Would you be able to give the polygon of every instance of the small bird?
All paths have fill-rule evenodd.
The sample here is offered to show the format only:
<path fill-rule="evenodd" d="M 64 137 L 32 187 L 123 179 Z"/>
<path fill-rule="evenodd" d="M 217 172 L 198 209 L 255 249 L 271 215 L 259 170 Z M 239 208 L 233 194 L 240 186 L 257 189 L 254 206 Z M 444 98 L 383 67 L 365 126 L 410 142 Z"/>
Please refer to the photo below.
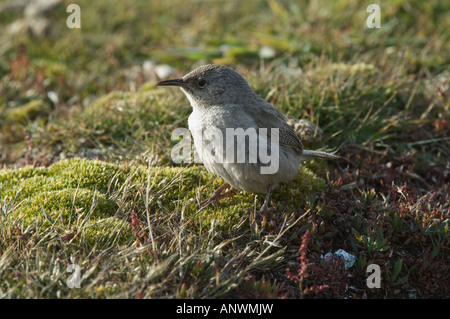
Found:
<path fill-rule="evenodd" d="M 296 178 L 300 162 L 310 158 L 335 159 L 340 157 L 324 152 L 305 150 L 300 139 L 292 127 L 287 124 L 286 115 L 254 92 L 244 77 L 231 68 L 223 65 L 208 64 L 197 68 L 181 78 L 161 81 L 156 86 L 179 86 L 188 99 L 193 109 L 188 120 L 189 129 L 193 138 L 195 148 L 201 160 L 208 171 L 223 178 L 226 182 L 216 190 L 209 199 L 201 203 L 202 207 L 215 202 L 222 198 L 234 195 L 234 191 L 230 189 L 225 192 L 230 186 L 251 193 L 266 194 L 265 201 L 259 212 L 263 214 L 275 211 L 275 207 L 269 207 L 269 198 L 271 190 L 279 184 Z M 239 150 L 246 156 L 244 160 L 237 158 Z M 222 132 L 222 137 L 207 132 L 215 133 Z M 275 170 L 267 169 L 273 164 Z M 254 148 L 255 141 L 258 148 Z M 232 132 L 236 135 L 227 134 Z M 268 158 L 272 160 L 270 164 Z"/>

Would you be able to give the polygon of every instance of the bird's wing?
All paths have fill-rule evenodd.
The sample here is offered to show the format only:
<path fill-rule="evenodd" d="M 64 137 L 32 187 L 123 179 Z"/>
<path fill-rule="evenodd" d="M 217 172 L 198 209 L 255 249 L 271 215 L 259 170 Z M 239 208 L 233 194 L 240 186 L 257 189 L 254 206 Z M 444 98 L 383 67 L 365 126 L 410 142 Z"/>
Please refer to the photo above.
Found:
<path fill-rule="evenodd" d="M 303 145 L 301 140 L 292 127 L 287 124 L 285 115 L 269 103 L 265 101 L 264 105 L 259 104 L 256 106 L 252 106 L 244 108 L 255 120 L 256 123 L 259 128 L 279 128 L 279 141 L 280 145 L 288 146 L 292 148 L 300 155 L 302 154 L 303 150 Z"/>

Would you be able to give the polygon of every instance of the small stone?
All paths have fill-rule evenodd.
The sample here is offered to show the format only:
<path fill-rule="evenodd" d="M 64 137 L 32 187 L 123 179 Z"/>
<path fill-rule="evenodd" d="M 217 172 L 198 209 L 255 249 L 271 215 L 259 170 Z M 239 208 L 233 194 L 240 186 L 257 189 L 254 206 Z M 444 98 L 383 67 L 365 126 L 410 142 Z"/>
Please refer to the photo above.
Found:
<path fill-rule="evenodd" d="M 259 57 L 263 59 L 269 59 L 275 57 L 276 53 L 275 49 L 271 47 L 267 46 L 262 46 L 259 51 Z"/>
<path fill-rule="evenodd" d="M 162 80 L 167 79 L 176 74 L 176 70 L 170 66 L 166 64 L 161 64 L 163 65 L 157 65 L 155 68 L 156 75 Z"/>
<path fill-rule="evenodd" d="M 29 3 L 25 8 L 24 13 L 25 18 L 30 18 L 45 17 L 49 15 L 62 1 L 60 0 L 34 0 Z"/>

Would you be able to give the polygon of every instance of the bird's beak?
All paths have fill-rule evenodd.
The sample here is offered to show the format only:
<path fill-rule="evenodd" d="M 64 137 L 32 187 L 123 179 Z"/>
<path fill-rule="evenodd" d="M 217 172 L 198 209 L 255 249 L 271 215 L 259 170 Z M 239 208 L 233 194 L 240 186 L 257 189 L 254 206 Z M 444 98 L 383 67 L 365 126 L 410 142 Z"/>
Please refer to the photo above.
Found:
<path fill-rule="evenodd" d="M 186 85 L 186 84 L 182 78 L 178 78 L 180 79 L 174 79 L 162 81 L 156 84 L 156 86 L 174 86 L 185 87 Z"/>

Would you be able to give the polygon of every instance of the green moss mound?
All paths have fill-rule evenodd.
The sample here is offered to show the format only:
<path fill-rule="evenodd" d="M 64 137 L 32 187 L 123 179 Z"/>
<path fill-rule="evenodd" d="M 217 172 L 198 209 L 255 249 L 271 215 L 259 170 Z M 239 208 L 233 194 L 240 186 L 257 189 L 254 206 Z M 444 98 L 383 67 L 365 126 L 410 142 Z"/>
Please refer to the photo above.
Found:
<path fill-rule="evenodd" d="M 198 202 L 209 197 L 214 189 L 218 187 L 223 181 L 206 172 L 202 166 L 184 167 L 151 167 L 119 165 L 94 160 L 80 159 L 71 159 L 58 162 L 48 167 L 29 167 L 0 171 L 0 199 L 2 203 L 9 203 L 11 215 L 22 220 L 25 226 L 35 224 L 45 227 L 58 227 L 64 230 L 76 228 L 90 242 L 94 243 L 102 236 L 106 228 L 110 233 L 110 237 L 120 233 L 122 240 L 132 240 L 132 233 L 127 220 L 128 213 L 135 212 L 138 216 L 145 217 L 147 212 L 159 218 L 166 216 L 180 216 L 182 211 L 186 218 L 195 219 L 200 228 L 209 228 L 213 220 L 216 226 L 226 229 L 238 222 L 240 218 L 248 214 L 248 209 L 255 205 L 254 195 L 241 192 L 234 197 L 199 211 Z M 281 186 L 273 192 L 273 200 L 281 205 L 288 203 L 294 208 L 302 203 L 311 191 L 320 191 L 326 183 L 303 165 L 297 180 Z"/>
<path fill-rule="evenodd" d="M 50 108 L 48 104 L 42 100 L 33 100 L 21 106 L 12 108 L 7 111 L 5 115 L 5 125 L 9 126 L 10 125 L 15 123 L 19 123 L 25 125 L 30 121 L 34 120 L 40 116 L 42 117 L 46 117 L 50 111 Z"/>

